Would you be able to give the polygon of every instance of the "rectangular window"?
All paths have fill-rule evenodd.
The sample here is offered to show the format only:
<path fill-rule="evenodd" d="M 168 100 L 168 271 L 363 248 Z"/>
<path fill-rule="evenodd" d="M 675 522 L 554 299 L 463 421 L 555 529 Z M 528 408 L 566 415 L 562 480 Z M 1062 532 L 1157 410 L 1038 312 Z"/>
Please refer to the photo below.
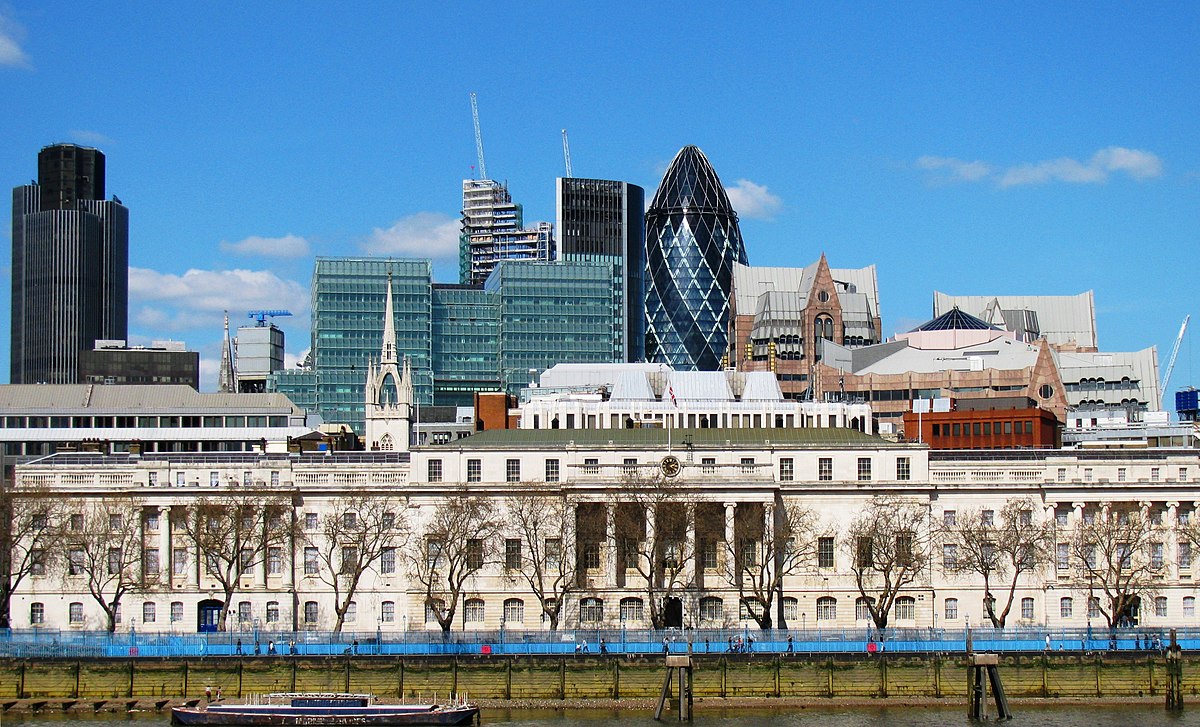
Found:
<path fill-rule="evenodd" d="M 635 476 L 637 473 L 637 462 L 636 458 L 624 458 L 622 466 L 622 475 L 629 477 Z"/>
<path fill-rule="evenodd" d="M 506 482 L 515 483 L 521 481 L 521 463 L 519 459 L 506 459 Z"/>
<path fill-rule="evenodd" d="M 958 600 L 954 598 L 948 598 L 945 602 L 945 620 L 957 620 L 958 616 Z"/>
<path fill-rule="evenodd" d="M 184 615 L 184 603 L 177 601 L 171 603 L 170 610 L 170 621 L 173 623 L 178 623 L 183 621 Z"/>
<path fill-rule="evenodd" d="M 427 481 L 431 483 L 442 482 L 442 461 L 439 459 L 430 459 L 427 463 Z"/>
<path fill-rule="evenodd" d="M 482 478 L 482 461 L 479 459 L 468 459 L 467 461 L 466 476 L 467 482 L 472 483 L 481 482 Z"/>
<path fill-rule="evenodd" d="M 561 566 L 562 544 L 561 539 L 555 538 L 549 538 L 545 540 L 545 556 L 547 569 L 552 573 L 556 572 Z"/>
<path fill-rule="evenodd" d="M 756 468 L 755 463 L 755 459 L 752 457 L 744 457 L 740 459 L 740 469 L 742 474 L 753 474 Z"/>
<path fill-rule="evenodd" d="M 981 436 L 981 422 L 974 422 L 972 426 L 973 434 L 975 436 Z"/>
<path fill-rule="evenodd" d="M 943 544 L 943 569 L 952 569 L 957 567 L 957 544 Z"/>
<path fill-rule="evenodd" d="M 1056 546 L 1056 568 L 1060 571 L 1067 571 L 1070 567 L 1070 543 L 1058 543 Z"/>
<path fill-rule="evenodd" d="M 896 477 L 897 481 L 911 481 L 911 459 L 908 457 L 898 457 L 896 463 Z"/>
<path fill-rule="evenodd" d="M 779 480 L 782 482 L 790 482 L 794 480 L 794 458 L 781 458 L 779 462 Z"/>
<path fill-rule="evenodd" d="M 173 550 L 172 567 L 172 573 L 176 576 L 182 576 L 186 574 L 188 558 L 188 554 L 186 548 L 176 548 Z"/>
<path fill-rule="evenodd" d="M 822 457 L 818 459 L 818 481 L 832 481 L 833 477 L 833 467 L 832 458 L 828 457 Z"/>
<path fill-rule="evenodd" d="M 381 621 L 385 623 L 393 623 L 395 620 L 395 601 L 384 601 L 381 605 Z"/>
<path fill-rule="evenodd" d="M 515 538 L 510 538 L 505 540 L 505 567 L 509 570 L 518 570 L 522 568 L 523 559 L 522 554 L 522 540 Z"/>
<path fill-rule="evenodd" d="M 283 568 L 283 555 L 282 548 L 277 546 L 272 546 L 268 548 L 267 557 L 267 569 L 268 575 L 278 575 L 282 574 Z"/>
<path fill-rule="evenodd" d="M 1060 527 L 1065 527 L 1068 525 L 1069 511 L 1065 508 L 1058 508 L 1055 512 L 1055 517 L 1056 525 Z"/>
<path fill-rule="evenodd" d="M 1117 478 L 1118 482 L 1125 482 L 1127 479 L 1127 468 L 1123 467 L 1119 467 L 1117 471 Z"/>
<path fill-rule="evenodd" d="M 387 547 L 382 549 L 380 556 L 380 572 L 383 574 L 394 574 L 396 570 L 396 549 L 393 547 Z"/>
<path fill-rule="evenodd" d="M 701 461 L 702 466 L 701 470 L 703 474 L 714 474 L 716 471 L 716 459 L 713 457 L 704 457 Z"/>
<path fill-rule="evenodd" d="M 860 457 L 857 461 L 857 477 L 858 481 L 870 481 L 872 476 L 871 467 L 871 459 L 866 457 Z"/>
<path fill-rule="evenodd" d="M 558 459 L 547 459 L 545 462 L 545 482 L 558 482 L 560 477 L 560 464 Z"/>
<path fill-rule="evenodd" d="M 266 619 L 267 623 L 274 624 L 279 622 L 280 612 L 279 603 L 276 601 L 269 601 L 266 606 Z"/>
<path fill-rule="evenodd" d="M 250 623 L 252 619 L 251 603 L 248 601 L 241 601 L 238 605 L 238 622 L 243 624 Z"/>
<path fill-rule="evenodd" d="M 1067 476 L 1067 469 L 1064 467 L 1058 467 L 1057 470 L 1057 481 L 1061 483 L 1066 482 Z"/>
<path fill-rule="evenodd" d="M 344 546 L 341 548 L 340 569 L 341 574 L 353 574 L 358 569 L 359 561 L 359 552 L 357 547 L 353 546 Z"/>
<path fill-rule="evenodd" d="M 470 571 L 476 571 L 482 569 L 484 565 L 484 556 L 483 541 L 480 539 L 468 539 L 466 543 L 465 566 Z"/>
<path fill-rule="evenodd" d="M 946 527 L 952 527 L 956 526 L 956 510 L 945 510 L 943 513 L 943 525 Z"/>
<path fill-rule="evenodd" d="M 1021 614 L 1023 619 L 1028 620 L 1032 620 L 1034 617 L 1034 599 L 1027 597 L 1022 599 L 1021 604 Z"/>
<path fill-rule="evenodd" d="M 1084 467 L 1084 481 L 1091 482 L 1093 478 L 1093 468 L 1089 467 Z"/>
<path fill-rule="evenodd" d="M 831 569 L 835 567 L 835 539 L 831 536 L 823 536 L 818 539 L 818 568 L 824 568 Z"/>
<path fill-rule="evenodd" d="M 315 601 L 306 601 L 304 604 L 304 622 L 308 624 L 315 624 L 318 620 L 318 603 Z"/>
<path fill-rule="evenodd" d="M 319 526 L 319 517 L 317 513 L 313 513 L 305 513 L 304 520 L 304 528 L 309 531 L 316 530 Z"/>
<path fill-rule="evenodd" d="M 994 526 L 994 511 L 989 509 L 985 509 L 981 511 L 981 525 L 988 527 Z"/>
<path fill-rule="evenodd" d="M 859 537 L 856 546 L 856 567 L 860 569 L 873 567 L 873 546 L 871 537 Z"/>
<path fill-rule="evenodd" d="M 1187 541 L 1180 541 L 1178 544 L 1178 550 L 1179 568 L 1182 570 L 1190 570 L 1192 559 L 1192 550 L 1191 543 Z"/>
<path fill-rule="evenodd" d="M 319 571 L 318 550 L 314 547 L 305 547 L 304 552 L 304 575 L 317 575 Z"/>
<path fill-rule="evenodd" d="M 1188 471 L 1186 466 L 1180 466 L 1178 472 L 1178 480 L 1181 482 L 1186 482 L 1188 479 Z"/>
<path fill-rule="evenodd" d="M 1164 563 L 1164 543 L 1151 543 L 1151 567 L 1155 569 L 1159 569 L 1163 567 Z"/>
<path fill-rule="evenodd" d="M 710 538 L 701 541 L 700 558 L 702 570 L 715 570 L 719 567 L 718 558 L 718 546 L 716 540 Z"/>
<path fill-rule="evenodd" d="M 160 517 L 158 511 L 152 511 L 146 515 L 146 529 L 152 531 L 157 531 L 160 526 Z"/>
<path fill-rule="evenodd" d="M 1155 609 L 1155 616 L 1161 618 L 1167 617 L 1168 613 L 1168 599 L 1164 596 L 1159 596 L 1154 599 Z"/>
<path fill-rule="evenodd" d="M 217 487 L 220 483 L 219 472 L 215 471 L 210 471 L 210 487 Z"/>
<path fill-rule="evenodd" d="M 69 622 L 72 624 L 79 624 L 83 622 L 83 604 L 79 602 L 72 602 L 69 606 Z"/>
<path fill-rule="evenodd" d="M 158 549 L 154 548 L 147 548 L 144 554 L 144 570 L 147 575 L 157 575 L 160 570 L 160 559 Z"/>
<path fill-rule="evenodd" d="M 581 543 L 581 557 L 584 568 L 590 570 L 599 569 L 601 565 L 600 560 L 600 543 L 595 541 Z"/>

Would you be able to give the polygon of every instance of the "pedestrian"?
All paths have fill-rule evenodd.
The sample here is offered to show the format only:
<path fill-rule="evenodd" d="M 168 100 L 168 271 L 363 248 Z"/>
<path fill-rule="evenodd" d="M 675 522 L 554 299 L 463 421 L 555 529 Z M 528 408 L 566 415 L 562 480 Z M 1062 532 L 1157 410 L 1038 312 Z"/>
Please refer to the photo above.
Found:
<path fill-rule="evenodd" d="M 212 702 L 213 692 L 211 686 L 206 686 L 205 691 L 205 698 L 206 702 Z"/>
<path fill-rule="evenodd" d="M 268 655 L 272 655 L 276 654 L 275 643 L 272 638 L 268 643 Z"/>
<path fill-rule="evenodd" d="M 297 655 L 297 648 L 295 640 L 289 640 L 289 655 Z"/>
<path fill-rule="evenodd" d="M 243 648 L 242 641 L 239 637 L 236 642 L 236 655 L 243 655 Z"/>
<path fill-rule="evenodd" d="M 605 640 L 602 637 L 599 641 L 599 654 L 607 654 L 607 649 Z"/>
<path fill-rule="evenodd" d="M 589 647 L 588 643 L 586 639 L 584 639 L 582 643 L 582 647 L 581 651 L 584 653 L 588 653 L 589 651 Z"/>
<path fill-rule="evenodd" d="M 734 640 L 733 636 L 728 636 L 728 644 L 727 653 L 734 653 Z"/>
<path fill-rule="evenodd" d="M 254 655 L 261 655 L 261 643 L 256 637 L 254 645 Z"/>
<path fill-rule="evenodd" d="M 746 642 L 746 649 L 747 653 L 753 653 L 753 648 L 754 640 L 752 636 L 748 636 Z"/>
<path fill-rule="evenodd" d="M 669 648 L 668 639 L 665 635 L 662 640 L 663 653 L 665 654 L 669 653 Z"/>
<path fill-rule="evenodd" d="M 352 649 L 354 655 L 358 655 L 359 651 L 359 643 L 356 639 L 352 641 Z"/>
<path fill-rule="evenodd" d="M 1048 633 L 1045 638 L 1045 651 L 1051 651 L 1051 641 L 1050 636 Z"/>
<path fill-rule="evenodd" d="M 787 653 L 794 653 L 794 641 L 793 636 L 789 634 L 787 641 Z"/>

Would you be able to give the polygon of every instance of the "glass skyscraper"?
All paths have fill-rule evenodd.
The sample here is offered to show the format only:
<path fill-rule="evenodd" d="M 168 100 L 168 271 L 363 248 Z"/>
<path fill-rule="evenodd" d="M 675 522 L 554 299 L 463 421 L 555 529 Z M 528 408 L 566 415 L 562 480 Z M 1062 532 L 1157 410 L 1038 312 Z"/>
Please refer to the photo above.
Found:
<path fill-rule="evenodd" d="M 733 263 L 748 264 L 735 210 L 711 164 L 699 148 L 686 145 L 676 156 L 666 172 L 646 214 L 646 360 L 655 363 L 665 363 L 679 370 L 718 370 L 728 361 L 730 301 Z"/>

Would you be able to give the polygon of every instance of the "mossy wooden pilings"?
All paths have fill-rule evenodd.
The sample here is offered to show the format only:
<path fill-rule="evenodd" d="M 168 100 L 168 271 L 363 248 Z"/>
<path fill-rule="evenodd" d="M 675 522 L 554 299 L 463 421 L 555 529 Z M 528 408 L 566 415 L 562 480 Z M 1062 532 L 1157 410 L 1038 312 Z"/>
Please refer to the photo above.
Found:
<path fill-rule="evenodd" d="M 1170 634 L 1170 643 L 1166 656 L 1166 674 L 1167 678 L 1166 697 L 1166 708 L 1170 711 L 1181 711 L 1183 707 L 1183 669 L 1182 650 L 1178 644 L 1176 629 L 1171 629 Z"/>

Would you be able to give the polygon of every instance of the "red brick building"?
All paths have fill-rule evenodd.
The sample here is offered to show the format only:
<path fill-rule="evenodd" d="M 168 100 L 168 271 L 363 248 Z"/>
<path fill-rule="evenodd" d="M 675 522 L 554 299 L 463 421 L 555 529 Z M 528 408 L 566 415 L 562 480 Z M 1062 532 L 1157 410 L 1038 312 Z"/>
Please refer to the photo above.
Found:
<path fill-rule="evenodd" d="M 917 441 L 918 421 L 920 426 L 920 439 L 932 449 L 1003 449 L 1026 448 L 1056 448 L 1061 446 L 1062 426 L 1053 412 L 1039 408 L 1017 409 L 984 409 L 918 414 L 909 411 L 904 414 L 904 430 L 909 441 Z"/>

